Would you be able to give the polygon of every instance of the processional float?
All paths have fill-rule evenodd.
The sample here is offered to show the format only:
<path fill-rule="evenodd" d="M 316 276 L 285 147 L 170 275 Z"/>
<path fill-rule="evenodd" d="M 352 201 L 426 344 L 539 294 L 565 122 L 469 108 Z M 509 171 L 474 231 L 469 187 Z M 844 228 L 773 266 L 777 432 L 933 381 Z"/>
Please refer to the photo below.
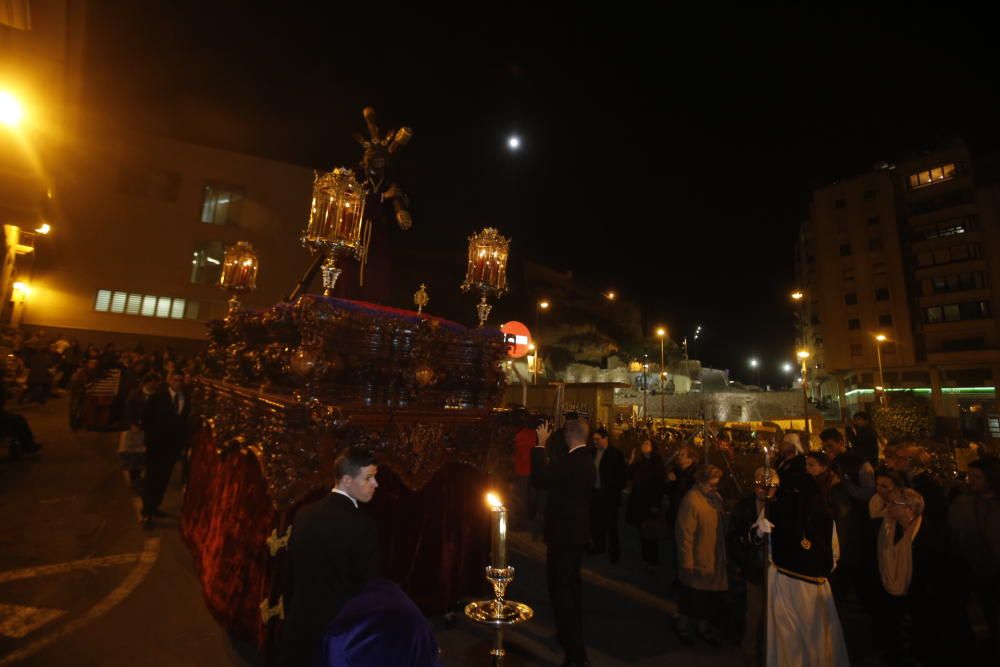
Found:
<path fill-rule="evenodd" d="M 270 659 L 284 612 L 282 581 L 285 553 L 297 509 L 329 492 L 335 455 L 346 445 L 365 445 L 376 452 L 380 488 L 370 507 L 381 527 L 383 571 L 401 584 L 426 614 L 445 613 L 482 586 L 481 564 L 487 560 L 487 530 L 494 531 L 486 574 L 494 598 L 466 606 L 467 616 L 496 630 L 491 654 L 494 665 L 503 663 L 502 627 L 531 618 L 531 608 L 505 599 L 514 572 L 506 557 L 506 510 L 500 501 L 487 511 L 480 501 L 491 480 L 503 478 L 511 461 L 514 422 L 499 406 L 506 378 L 501 367 L 507 348 L 500 330 L 487 326 L 489 299 L 505 294 L 509 240 L 490 227 L 469 238 L 467 275 L 460 289 L 479 294 L 478 326 L 468 327 L 423 312 L 429 301 L 424 284 L 414 297 L 417 312 L 333 297 L 344 261 L 358 260 L 363 278 L 374 226 L 392 220 L 404 231 L 412 226 L 407 198 L 396 182 L 392 160 L 413 135 L 409 127 L 382 132 L 372 108 L 364 109 L 370 139 L 359 138 L 365 151 L 358 168 L 341 167 L 314 175 L 311 207 L 300 242 L 314 254 L 312 264 L 285 300 L 263 310 L 246 310 L 240 300 L 255 289 L 262 262 L 249 242 L 239 242 L 226 249 L 219 285 L 231 295 L 225 319 L 209 324 L 210 343 L 204 371 L 197 384 L 193 405 L 202 425 L 194 437 L 181 531 L 191 550 L 209 610 L 232 634 L 254 643 Z M 322 277 L 323 296 L 307 293 L 318 272 Z"/>

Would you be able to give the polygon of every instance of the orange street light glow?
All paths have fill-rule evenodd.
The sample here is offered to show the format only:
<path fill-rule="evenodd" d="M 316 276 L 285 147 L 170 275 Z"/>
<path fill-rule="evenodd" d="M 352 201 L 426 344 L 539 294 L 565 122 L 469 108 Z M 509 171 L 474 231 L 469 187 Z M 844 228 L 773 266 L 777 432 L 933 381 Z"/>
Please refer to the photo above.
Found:
<path fill-rule="evenodd" d="M 502 501 L 498 495 L 493 492 L 489 492 L 486 496 L 486 500 L 488 505 L 493 508 L 498 508 L 503 506 Z"/>
<path fill-rule="evenodd" d="M 0 122 L 9 127 L 13 128 L 18 126 L 23 117 L 24 112 L 23 107 L 17 97 L 7 91 L 0 91 Z"/>

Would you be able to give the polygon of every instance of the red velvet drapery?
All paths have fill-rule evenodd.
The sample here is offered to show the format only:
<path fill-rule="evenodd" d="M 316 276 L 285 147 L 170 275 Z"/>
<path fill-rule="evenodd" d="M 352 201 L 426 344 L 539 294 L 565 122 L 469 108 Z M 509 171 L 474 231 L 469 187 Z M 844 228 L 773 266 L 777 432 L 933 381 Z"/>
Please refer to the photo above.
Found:
<path fill-rule="evenodd" d="M 276 527 L 279 537 L 290 522 L 294 530 L 294 512 L 277 512 L 273 507 L 255 457 L 235 449 L 219 454 L 207 429 L 194 438 L 189 479 L 184 502 L 182 533 L 191 551 L 208 608 L 220 624 L 234 635 L 264 649 L 278 621 L 262 622 L 259 605 L 266 597 L 272 606 L 278 602 L 284 551 L 272 558 L 266 539 Z M 481 597 L 487 590 L 483 572 L 488 560 L 488 513 L 484 501 L 488 480 L 483 473 L 464 464 L 446 463 L 421 490 L 412 491 L 389 469 L 381 465 L 378 476 L 379 488 L 372 503 L 364 510 L 373 512 L 379 526 L 383 576 L 399 583 L 426 614 L 440 614 L 465 597 Z M 317 489 L 308 502 L 324 495 L 324 489 Z"/>

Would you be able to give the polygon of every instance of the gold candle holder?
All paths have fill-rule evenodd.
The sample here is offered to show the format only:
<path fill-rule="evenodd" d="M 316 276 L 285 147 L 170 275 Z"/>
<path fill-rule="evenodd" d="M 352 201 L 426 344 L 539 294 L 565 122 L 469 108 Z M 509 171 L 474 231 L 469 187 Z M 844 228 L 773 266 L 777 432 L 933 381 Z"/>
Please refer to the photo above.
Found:
<path fill-rule="evenodd" d="M 491 584 L 495 598 L 491 600 L 472 602 L 465 607 L 465 615 L 475 622 L 493 627 L 494 631 L 494 641 L 490 652 L 493 667 L 502 667 L 505 654 L 503 646 L 503 629 L 507 626 L 518 624 L 533 618 L 533 610 L 525 604 L 506 599 L 506 589 L 514 579 L 515 571 L 507 562 L 507 511 L 499 497 L 493 493 L 488 493 L 487 498 L 491 513 L 491 564 L 486 567 L 486 578 Z"/>
<path fill-rule="evenodd" d="M 349 254 L 358 259 L 363 259 L 367 245 L 365 221 L 365 209 L 366 191 L 362 184 L 358 182 L 352 170 L 345 168 L 336 168 L 326 173 L 314 172 L 313 194 L 308 225 L 301 238 L 302 244 L 314 253 L 322 253 L 326 257 L 321 270 L 325 296 L 331 295 L 341 270 L 336 264 L 338 256 Z"/>
<path fill-rule="evenodd" d="M 507 268 L 510 240 L 504 237 L 494 228 L 485 228 L 480 232 L 469 237 L 468 257 L 466 277 L 461 286 L 462 292 L 478 291 L 482 297 L 476 308 L 480 326 L 484 326 L 492 307 L 486 299 L 492 295 L 498 298 L 507 292 Z"/>
<path fill-rule="evenodd" d="M 239 294 L 247 293 L 256 290 L 256 279 L 259 268 L 259 262 L 257 254 L 250 243 L 245 241 L 239 241 L 226 249 L 224 253 L 222 270 L 220 276 L 219 285 L 231 294 L 229 302 L 229 315 L 237 312 L 240 308 Z"/>

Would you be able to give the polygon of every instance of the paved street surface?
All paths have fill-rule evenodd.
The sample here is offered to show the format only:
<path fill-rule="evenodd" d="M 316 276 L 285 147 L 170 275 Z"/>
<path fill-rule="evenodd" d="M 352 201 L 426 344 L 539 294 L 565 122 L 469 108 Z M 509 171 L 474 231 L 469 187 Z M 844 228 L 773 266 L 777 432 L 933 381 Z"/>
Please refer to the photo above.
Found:
<path fill-rule="evenodd" d="M 252 649 L 230 640 L 207 613 L 187 550 L 180 538 L 176 520 L 164 520 L 153 530 L 143 530 L 138 521 L 138 501 L 121 471 L 115 451 L 116 434 L 72 432 L 68 429 L 65 397 L 22 410 L 44 446 L 41 454 L 14 462 L 0 458 L 0 600 L 0 667 L 17 666 L 246 666 L 259 664 Z M 671 572 L 665 564 L 654 574 L 647 574 L 639 561 L 637 537 L 623 526 L 623 564 L 613 567 L 601 556 L 588 557 L 585 574 L 585 627 L 593 667 L 644 666 L 682 664 L 688 667 L 742 665 L 739 653 L 732 641 L 721 648 L 681 646 L 672 632 Z M 535 608 L 535 620 L 507 632 L 508 666 L 557 666 L 563 658 L 555 641 L 544 578 L 544 546 L 523 532 L 514 535 L 512 561 L 518 573 L 508 595 Z M 441 645 L 445 667 L 488 665 L 489 632 L 462 618 L 431 618 Z M 176 473 L 163 509 L 176 516 L 180 510 L 181 491 Z M 726 631 L 735 637 L 739 611 L 730 611 Z"/>

